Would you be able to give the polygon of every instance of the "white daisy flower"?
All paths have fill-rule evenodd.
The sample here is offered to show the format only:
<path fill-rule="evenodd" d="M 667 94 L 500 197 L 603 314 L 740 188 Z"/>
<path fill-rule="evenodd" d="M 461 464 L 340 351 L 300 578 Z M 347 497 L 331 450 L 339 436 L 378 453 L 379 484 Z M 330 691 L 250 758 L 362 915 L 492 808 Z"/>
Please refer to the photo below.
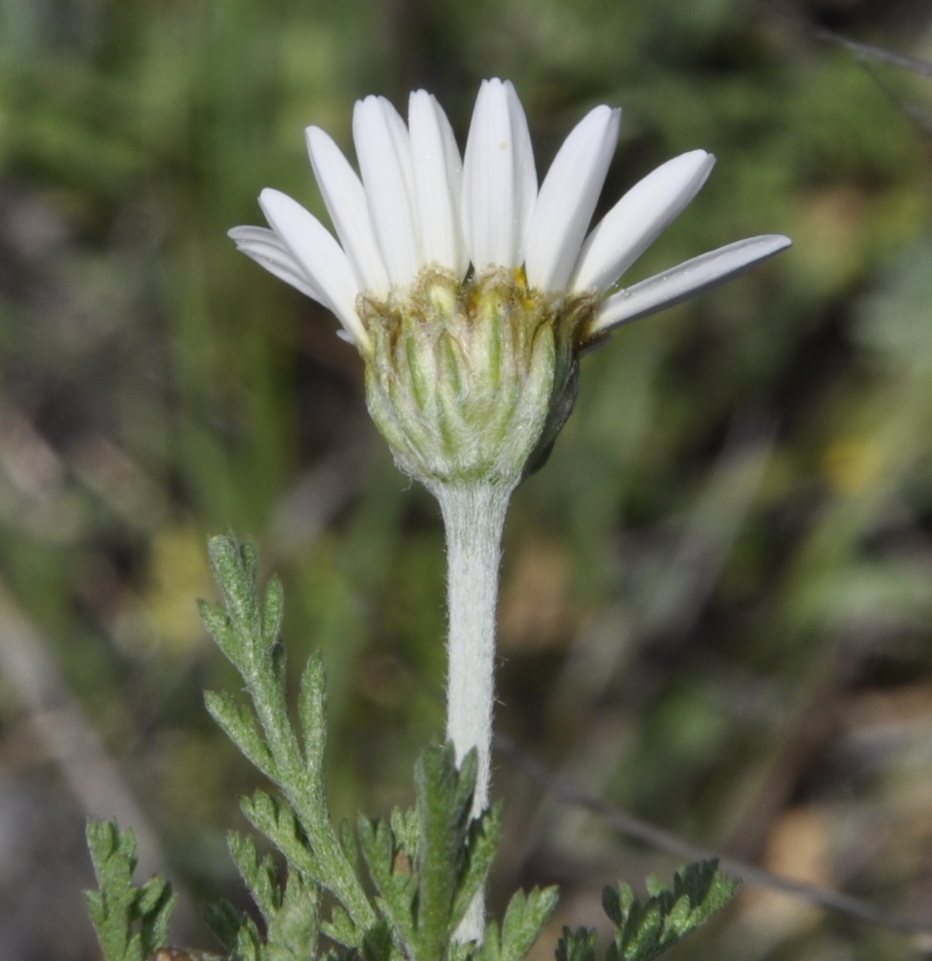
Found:
<path fill-rule="evenodd" d="M 426 481 L 485 475 L 516 481 L 549 447 L 572 406 L 579 353 L 619 326 L 675 304 L 726 281 L 790 245 L 782 235 L 757 236 L 711 251 L 627 288 L 617 286 L 623 274 L 696 195 L 714 165 L 714 156 L 697 149 L 668 161 L 631 188 L 587 235 L 617 141 L 621 111 L 600 105 L 588 113 L 567 137 L 539 188 L 526 116 L 511 82 L 492 79 L 481 84 L 462 160 L 448 119 L 434 97 L 422 90 L 410 94 L 408 125 L 385 98 L 371 96 L 356 104 L 352 128 L 361 177 L 324 130 L 309 126 L 306 137 L 312 166 L 339 243 L 303 206 L 277 190 L 263 189 L 259 201 L 271 229 L 238 226 L 229 232 L 237 247 L 264 267 L 332 311 L 366 361 L 369 407 L 404 470 Z"/>
<path fill-rule="evenodd" d="M 580 352 L 603 341 L 613 329 L 724 282 L 790 244 L 782 235 L 757 236 L 707 253 L 630 287 L 617 287 L 623 274 L 698 193 L 715 159 L 698 149 L 668 161 L 629 190 L 592 230 L 588 230 L 617 141 L 621 111 L 600 105 L 587 114 L 568 136 L 539 188 L 526 116 L 511 83 L 495 79 L 481 85 L 462 159 L 448 120 L 434 98 L 423 90 L 411 94 L 407 125 L 387 100 L 371 96 L 356 104 L 353 127 L 359 175 L 327 134 L 314 126 L 306 131 L 311 163 L 337 239 L 294 199 L 268 188 L 259 199 L 271 229 L 240 226 L 229 232 L 239 248 L 267 269 L 332 311 L 365 361 L 367 403 L 400 468 L 425 483 L 440 501 L 447 534 L 449 610 L 447 733 L 459 761 L 475 746 L 479 759 L 472 814 L 488 805 L 496 598 L 501 536 L 509 495 L 524 476 L 544 460 L 575 401 Z M 482 941 L 484 901 L 479 893 L 455 935 L 460 942 Z"/>

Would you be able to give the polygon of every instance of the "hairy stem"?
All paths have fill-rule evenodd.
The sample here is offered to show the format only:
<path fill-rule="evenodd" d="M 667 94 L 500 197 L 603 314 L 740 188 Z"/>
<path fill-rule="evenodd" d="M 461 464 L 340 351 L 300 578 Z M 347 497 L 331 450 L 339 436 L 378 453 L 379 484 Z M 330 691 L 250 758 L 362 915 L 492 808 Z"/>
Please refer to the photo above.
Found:
<path fill-rule="evenodd" d="M 485 482 L 437 485 L 434 491 L 440 503 L 446 530 L 448 570 L 448 619 L 447 738 L 453 743 L 458 764 L 469 750 L 477 748 L 478 770 L 472 812 L 475 817 L 488 806 L 493 705 L 496 608 L 502 531 L 511 490 Z M 456 933 L 459 941 L 481 940 L 484 929 L 484 898 L 481 892 Z"/>

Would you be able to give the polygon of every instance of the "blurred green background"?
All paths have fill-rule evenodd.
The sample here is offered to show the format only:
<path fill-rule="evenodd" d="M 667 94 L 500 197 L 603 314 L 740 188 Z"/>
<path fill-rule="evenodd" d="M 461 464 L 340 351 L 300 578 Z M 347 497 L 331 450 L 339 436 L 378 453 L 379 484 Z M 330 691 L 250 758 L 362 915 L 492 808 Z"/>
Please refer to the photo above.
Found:
<path fill-rule="evenodd" d="M 221 895 L 242 902 L 223 832 L 244 825 L 235 798 L 257 782 L 206 717 L 200 690 L 236 683 L 197 621 L 195 598 L 214 596 L 203 549 L 206 534 L 231 529 L 258 542 L 266 570 L 284 578 L 291 664 L 322 647 L 331 678 L 330 794 L 338 817 L 406 801 L 416 752 L 443 729 L 443 543 L 436 505 L 396 472 L 364 409 L 359 357 L 335 336 L 335 320 L 235 252 L 225 230 L 260 220 L 256 194 L 275 185 L 325 216 L 304 152 L 303 126 L 320 124 L 349 150 L 352 101 L 374 91 L 404 107 L 408 90 L 422 85 L 438 95 L 463 141 L 480 79 L 512 78 L 527 108 L 541 174 L 573 123 L 598 102 L 624 107 L 623 133 L 602 206 L 663 160 L 700 146 L 719 160 L 704 191 L 631 272 L 634 279 L 749 234 L 784 232 L 796 247 L 726 288 L 626 329 L 583 362 L 581 400 L 547 467 L 518 490 L 507 527 L 501 610 L 498 729 L 545 765 L 600 798 L 702 845 L 865 899 L 932 929 L 932 78 L 819 40 L 818 28 L 932 59 L 932 5 L 926 0 L 340 0 L 1 0 L 0 5 L 0 953 L 6 961 L 88 961 L 98 956 L 78 891 L 90 882 L 82 818 L 114 815 L 140 833 L 144 870 L 166 870 L 182 891 L 177 943 L 212 947 L 192 904 Z M 559 881 L 565 893 L 543 959 L 562 924 L 599 924 L 601 885 L 671 871 L 675 860 L 620 837 L 591 815 L 559 805 L 500 756 L 495 790 L 507 800 L 507 830 L 492 901 L 519 885 Z M 751 886 L 716 928 L 679 952 L 730 959 L 900 959 L 929 949 L 930 942 L 818 910 Z"/>

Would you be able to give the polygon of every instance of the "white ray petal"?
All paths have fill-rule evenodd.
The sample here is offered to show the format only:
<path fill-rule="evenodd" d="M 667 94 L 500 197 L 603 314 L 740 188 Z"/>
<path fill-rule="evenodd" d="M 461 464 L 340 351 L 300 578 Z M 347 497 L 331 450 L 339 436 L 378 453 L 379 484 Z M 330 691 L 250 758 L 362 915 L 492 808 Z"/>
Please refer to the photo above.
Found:
<path fill-rule="evenodd" d="M 465 274 L 468 264 L 460 228 L 460 203 L 462 163 L 450 124 L 435 98 L 422 89 L 411 94 L 409 104 L 409 128 L 420 239 L 425 263 L 436 263 L 453 272 L 460 280 Z"/>
<path fill-rule="evenodd" d="M 453 130 L 447 117 L 436 98 L 431 94 L 431 102 L 437 116 L 442 137 L 453 206 L 453 216 L 455 224 L 455 240 L 457 251 L 457 260 L 454 272 L 460 277 L 464 277 L 469 266 L 469 258 L 463 238 L 461 217 L 462 179 L 463 165 L 462 156 Z"/>
<path fill-rule="evenodd" d="M 608 290 L 693 199 L 706 180 L 715 161 L 714 156 L 701 150 L 695 150 L 671 159 L 646 176 L 627 192 L 592 231 L 583 246 L 576 271 L 572 279 L 572 288 L 577 291 L 594 290 L 601 292 Z"/>
<path fill-rule="evenodd" d="M 359 346 L 369 349 L 370 341 L 355 309 L 355 303 L 359 290 L 345 253 L 333 237 L 312 214 L 287 195 L 267 187 L 260 195 L 260 205 L 269 223 L 282 240 L 293 257 L 301 266 L 314 287 L 319 290 L 325 299 L 325 303 L 333 312 Z"/>
<path fill-rule="evenodd" d="M 244 253 L 268 271 L 316 301 L 327 306 L 326 298 L 310 281 L 302 268 L 294 259 L 283 242 L 274 231 L 259 227 L 249 226 L 242 226 L 228 230 L 228 235 L 236 244 L 237 250 Z"/>
<path fill-rule="evenodd" d="M 386 100 L 371 96 L 356 103 L 353 120 L 353 135 L 369 209 L 381 253 L 391 282 L 399 285 L 411 283 L 423 265 L 416 227 L 410 152 L 404 123 Z"/>
<path fill-rule="evenodd" d="M 355 279 L 361 289 L 382 296 L 388 293 L 389 286 L 388 274 L 375 235 L 363 186 L 357 175 L 333 139 L 320 128 L 312 126 L 306 129 L 306 138 L 309 156 L 320 191 L 338 237 L 350 263 Z"/>
<path fill-rule="evenodd" d="M 522 261 L 524 240 L 536 197 L 536 176 L 525 114 L 511 84 L 495 79 L 482 82 L 475 106 L 465 152 L 463 172 L 462 215 L 463 232 L 467 250 L 478 271 L 491 266 L 518 267 Z"/>
<path fill-rule="evenodd" d="M 264 227 L 249 225 L 235 226 L 227 231 L 227 236 L 237 244 L 248 242 L 267 243 L 278 246 L 283 250 L 287 250 L 279 237 L 274 231 Z"/>
<path fill-rule="evenodd" d="M 415 210 L 415 182 L 413 164 L 411 156 L 410 135 L 404 120 L 392 103 L 386 97 L 380 96 L 378 100 L 390 134 L 405 185 L 406 192 L 412 212 Z"/>
<path fill-rule="evenodd" d="M 594 109 L 575 127 L 559 150 L 542 184 L 528 232 L 526 244 L 526 271 L 530 287 L 554 290 L 565 287 L 574 268 L 588 227 L 597 203 L 617 142 L 621 111 L 602 106 Z"/>
<path fill-rule="evenodd" d="M 512 82 L 505 80 L 504 85 L 506 93 L 514 146 L 516 217 L 519 234 L 518 264 L 524 263 L 528 229 L 532 218 L 538 194 L 538 182 L 531 138 L 526 115 L 518 95 Z"/>
<path fill-rule="evenodd" d="M 790 238 L 780 235 L 763 235 L 736 242 L 689 260 L 661 274 L 656 275 L 619 292 L 606 300 L 588 331 L 591 335 L 602 334 L 616 327 L 675 305 L 693 296 L 726 282 L 759 262 L 772 256 L 791 245 Z"/>

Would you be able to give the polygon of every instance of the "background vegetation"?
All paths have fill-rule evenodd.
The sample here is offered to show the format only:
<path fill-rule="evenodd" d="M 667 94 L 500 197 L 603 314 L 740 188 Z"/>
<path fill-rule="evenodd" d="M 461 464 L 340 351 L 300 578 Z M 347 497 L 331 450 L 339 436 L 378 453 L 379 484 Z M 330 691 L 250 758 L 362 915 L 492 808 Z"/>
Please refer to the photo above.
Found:
<path fill-rule="evenodd" d="M 632 271 L 638 277 L 748 234 L 784 232 L 796 247 L 733 285 L 623 331 L 584 362 L 581 400 L 547 467 L 517 493 L 507 532 L 502 603 L 499 730 L 547 767 L 596 797 L 694 842 L 870 901 L 932 930 L 932 78 L 820 38 L 820 27 L 927 59 L 932 51 L 928 0 L 438 0 L 1 0 L 0 36 L 0 951 L 7 961 L 87 961 L 98 956 L 77 890 L 91 881 L 82 818 L 115 814 L 139 832 L 145 869 L 167 871 L 185 900 L 176 942 L 211 947 L 191 905 L 219 895 L 240 899 L 223 832 L 242 823 L 235 800 L 255 779 L 207 718 L 200 690 L 234 683 L 196 618 L 195 597 L 211 596 L 204 536 L 227 528 L 252 537 L 286 584 L 291 661 L 323 648 L 331 686 L 330 791 L 337 813 L 380 812 L 407 796 L 415 754 L 442 730 L 444 593 L 441 525 L 430 497 L 398 475 L 364 411 L 359 357 L 334 336 L 334 320 L 235 252 L 224 231 L 261 220 L 254 198 L 265 185 L 287 190 L 324 216 L 304 153 L 302 127 L 315 122 L 347 146 L 353 99 L 377 91 L 403 106 L 408 90 L 422 85 L 439 95 L 462 139 L 481 77 L 512 77 L 528 110 L 541 172 L 576 119 L 597 102 L 624 106 L 623 134 L 603 203 L 671 155 L 702 146 L 720 163 L 701 195 Z M 596 923 L 602 884 L 671 871 L 676 859 L 624 839 L 597 817 L 558 802 L 501 755 L 495 780 L 509 817 L 495 890 L 559 881 L 564 893 L 556 924 Z M 712 934 L 682 950 L 729 959 L 905 959 L 930 943 L 750 886 Z"/>

